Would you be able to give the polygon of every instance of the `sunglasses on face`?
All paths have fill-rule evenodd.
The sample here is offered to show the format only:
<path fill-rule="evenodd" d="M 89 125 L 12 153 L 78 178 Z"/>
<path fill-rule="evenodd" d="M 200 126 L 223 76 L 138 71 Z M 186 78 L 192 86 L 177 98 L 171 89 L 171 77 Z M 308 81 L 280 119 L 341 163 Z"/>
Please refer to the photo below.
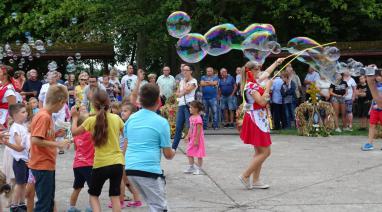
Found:
<path fill-rule="evenodd" d="M 87 81 L 87 79 L 80 79 L 80 81 Z"/>

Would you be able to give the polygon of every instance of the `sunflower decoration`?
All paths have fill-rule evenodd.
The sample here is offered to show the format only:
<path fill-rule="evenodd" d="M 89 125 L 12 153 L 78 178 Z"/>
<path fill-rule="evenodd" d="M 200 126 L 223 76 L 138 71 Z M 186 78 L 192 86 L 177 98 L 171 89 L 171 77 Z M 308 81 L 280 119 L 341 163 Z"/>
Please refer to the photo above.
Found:
<path fill-rule="evenodd" d="M 311 84 L 311 85 L 307 92 L 310 96 L 309 100 L 303 103 L 295 109 L 296 125 L 298 130 L 298 134 L 302 136 L 325 136 L 323 137 L 329 136 L 331 132 L 335 129 L 334 119 L 335 115 L 334 110 L 331 104 L 327 102 L 318 101 L 317 94 L 320 90 L 316 88 L 315 84 Z"/>
<path fill-rule="evenodd" d="M 173 138 L 175 134 L 176 124 L 176 115 L 178 106 L 175 94 L 168 98 L 164 106 L 161 107 L 160 111 L 163 117 L 165 117 L 168 121 L 170 126 L 171 138 Z"/>

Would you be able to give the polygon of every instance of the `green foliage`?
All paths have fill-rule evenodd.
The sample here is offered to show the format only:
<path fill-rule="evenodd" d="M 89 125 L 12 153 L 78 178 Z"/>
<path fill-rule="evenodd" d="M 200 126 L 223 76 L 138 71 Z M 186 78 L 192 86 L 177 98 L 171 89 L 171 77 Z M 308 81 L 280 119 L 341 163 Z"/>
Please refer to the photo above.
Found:
<path fill-rule="evenodd" d="M 203 34 L 215 25 L 230 22 L 242 30 L 252 23 L 270 23 L 274 25 L 280 42 L 285 43 L 291 38 L 297 36 L 308 36 L 320 42 L 333 41 L 345 41 L 378 40 L 382 37 L 382 3 L 378 0 L 322 0 L 312 1 L 290 0 L 254 0 L 250 1 L 242 0 L 235 1 L 229 0 L 89 0 L 25 0 L 21 1 L 4 0 L 0 1 L 0 43 L 13 42 L 18 39 L 25 40 L 23 32 L 30 31 L 35 39 L 51 39 L 56 43 L 74 43 L 91 42 L 114 43 L 116 51 L 116 62 L 133 62 L 142 67 L 157 71 L 164 63 L 177 68 L 180 62 L 173 48 L 177 40 L 168 35 L 165 22 L 168 15 L 173 11 L 182 10 L 187 12 L 192 18 L 192 32 L 197 32 Z M 225 66 L 232 70 L 245 61 L 240 53 L 231 53 L 218 58 L 208 57 L 202 61 L 201 65 Z M 79 20 L 77 24 L 70 23 L 73 16 Z M 11 17 L 12 11 L 17 13 L 16 20 Z M 230 61 L 225 63 L 221 61 Z"/>

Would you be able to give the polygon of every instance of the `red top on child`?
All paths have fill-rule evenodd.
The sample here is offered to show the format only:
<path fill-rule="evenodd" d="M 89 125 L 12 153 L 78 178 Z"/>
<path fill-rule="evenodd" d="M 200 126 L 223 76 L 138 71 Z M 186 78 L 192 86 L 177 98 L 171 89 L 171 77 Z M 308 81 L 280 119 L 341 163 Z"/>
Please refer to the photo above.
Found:
<path fill-rule="evenodd" d="M 92 136 L 91 132 L 85 132 L 85 133 L 78 135 L 74 137 L 74 143 L 76 147 L 74 160 L 73 163 L 73 168 L 84 167 L 89 166 L 93 166 L 94 154 L 95 150 L 94 149 L 94 145 L 92 140 Z"/>

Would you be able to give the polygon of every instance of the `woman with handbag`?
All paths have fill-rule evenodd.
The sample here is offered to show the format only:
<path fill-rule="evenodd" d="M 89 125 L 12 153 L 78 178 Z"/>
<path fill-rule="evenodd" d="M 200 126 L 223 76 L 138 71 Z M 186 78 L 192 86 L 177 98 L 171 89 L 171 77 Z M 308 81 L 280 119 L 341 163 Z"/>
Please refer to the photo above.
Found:
<path fill-rule="evenodd" d="M 178 102 L 178 108 L 176 120 L 176 127 L 174 139 L 172 146 L 172 148 L 176 150 L 179 144 L 180 140 L 182 136 L 183 126 L 185 123 L 187 130 L 189 127 L 189 122 L 188 122 L 190 115 L 189 107 L 189 103 L 190 103 L 195 100 L 195 93 L 198 87 L 196 79 L 192 77 L 192 71 L 190 67 L 191 66 L 185 65 L 183 69 L 184 78 L 180 81 L 176 94 Z"/>

